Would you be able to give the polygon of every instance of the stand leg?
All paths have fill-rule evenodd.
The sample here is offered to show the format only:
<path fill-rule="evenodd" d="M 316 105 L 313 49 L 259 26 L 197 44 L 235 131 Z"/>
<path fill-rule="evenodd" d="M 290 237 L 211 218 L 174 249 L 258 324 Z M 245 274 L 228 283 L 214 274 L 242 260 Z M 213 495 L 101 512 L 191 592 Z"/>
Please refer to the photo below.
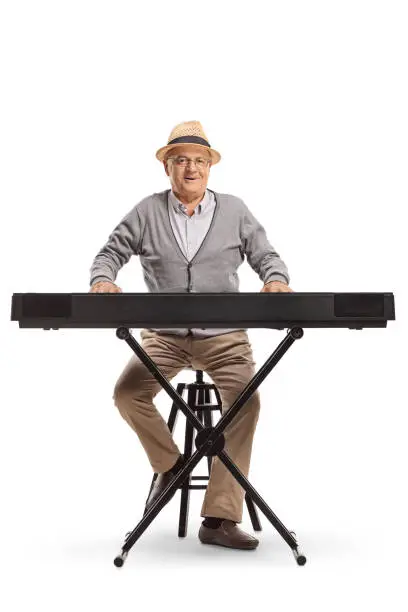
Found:
<path fill-rule="evenodd" d="M 294 553 L 299 565 L 304 565 L 306 558 L 298 552 L 298 544 L 293 532 L 289 531 L 278 518 L 265 501 L 254 488 L 251 484 L 223 450 L 218 453 L 219 458 L 230 471 L 242 487 L 251 498 L 290 547 Z"/>
<path fill-rule="evenodd" d="M 191 472 L 185 480 L 181 488 L 180 509 L 179 522 L 178 537 L 186 537 L 189 512 L 188 514 L 189 507 L 190 491 L 189 487 L 191 482 Z M 193 446 L 194 429 L 189 420 L 186 420 L 185 442 L 184 449 L 184 458 L 187 460 L 191 458 Z M 188 406 L 194 406 L 194 398 L 191 388 L 188 391 Z"/>
<path fill-rule="evenodd" d="M 163 491 L 159 497 L 152 504 L 134 529 L 126 535 L 125 540 L 120 553 L 115 557 L 114 561 L 115 567 L 122 567 L 129 551 L 135 543 L 141 536 L 150 524 L 169 500 L 173 497 L 173 493 L 193 470 L 204 455 L 205 449 L 204 447 L 195 451 L 191 457 L 180 469 L 174 478 Z"/>

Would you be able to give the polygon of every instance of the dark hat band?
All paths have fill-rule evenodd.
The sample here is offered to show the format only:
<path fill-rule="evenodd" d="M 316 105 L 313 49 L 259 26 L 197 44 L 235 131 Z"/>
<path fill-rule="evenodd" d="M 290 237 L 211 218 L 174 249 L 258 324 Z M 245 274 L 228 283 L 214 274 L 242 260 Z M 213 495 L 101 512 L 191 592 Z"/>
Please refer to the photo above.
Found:
<path fill-rule="evenodd" d="M 179 137 L 174 139 L 167 143 L 169 145 L 181 143 L 187 143 L 203 145 L 209 147 L 210 147 L 210 145 L 207 140 L 197 136 L 182 136 L 184 137 Z"/>

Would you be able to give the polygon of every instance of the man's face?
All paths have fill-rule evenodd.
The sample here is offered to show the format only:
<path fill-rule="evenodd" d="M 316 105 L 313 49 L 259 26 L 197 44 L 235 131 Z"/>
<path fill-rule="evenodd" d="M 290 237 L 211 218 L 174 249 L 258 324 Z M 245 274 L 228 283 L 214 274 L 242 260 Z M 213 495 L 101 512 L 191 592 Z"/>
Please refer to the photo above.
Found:
<path fill-rule="evenodd" d="M 178 147 L 169 151 L 164 163 L 166 174 L 169 176 L 173 191 L 182 197 L 191 198 L 198 197 L 204 193 L 207 186 L 211 164 L 211 162 L 202 166 L 191 161 L 185 166 L 177 164 L 175 159 L 168 158 L 180 158 L 185 157 L 194 160 L 198 160 L 202 159 L 211 160 L 209 153 L 200 147 L 192 145 L 187 145 L 184 147 Z"/>

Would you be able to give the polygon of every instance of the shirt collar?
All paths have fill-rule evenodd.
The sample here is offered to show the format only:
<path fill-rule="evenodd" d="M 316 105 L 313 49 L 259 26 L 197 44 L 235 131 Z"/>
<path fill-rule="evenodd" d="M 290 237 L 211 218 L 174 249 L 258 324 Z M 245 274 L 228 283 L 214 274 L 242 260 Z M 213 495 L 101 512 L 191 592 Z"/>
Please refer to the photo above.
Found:
<path fill-rule="evenodd" d="M 169 200 L 173 207 L 176 212 L 186 212 L 187 210 L 186 206 L 182 203 L 180 201 L 175 195 L 171 188 L 169 195 Z M 202 213 L 206 206 L 208 206 L 210 199 L 210 194 L 207 188 L 204 195 L 204 196 L 200 203 L 196 207 L 194 212 L 198 211 L 198 215 Z"/>

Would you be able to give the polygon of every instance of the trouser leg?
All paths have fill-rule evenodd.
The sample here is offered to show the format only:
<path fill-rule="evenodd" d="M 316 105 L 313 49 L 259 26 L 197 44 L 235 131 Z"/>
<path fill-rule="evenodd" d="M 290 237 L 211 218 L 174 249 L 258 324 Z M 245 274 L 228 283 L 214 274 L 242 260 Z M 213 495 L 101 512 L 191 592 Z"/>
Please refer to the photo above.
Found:
<path fill-rule="evenodd" d="M 210 338 L 193 340 L 193 366 L 207 372 L 220 392 L 223 412 L 227 411 L 244 388 L 255 374 L 255 365 L 250 344 L 246 332 L 233 332 Z M 245 492 L 224 464 L 215 456 L 213 460 L 211 472 L 201 511 L 201 516 L 212 516 L 227 518 L 238 523 L 242 522 L 243 505 Z M 259 391 L 256 390 L 224 431 L 225 445 L 224 449 L 243 474 L 248 478 L 253 439 L 259 415 L 260 407 Z"/>
<path fill-rule="evenodd" d="M 154 472 L 162 473 L 171 468 L 179 457 L 180 451 L 174 440 L 167 424 L 154 404 L 153 399 L 162 388 L 160 384 L 136 355 L 133 355 L 120 376 L 114 388 L 113 399 L 121 415 L 136 433 L 148 457 Z M 186 366 L 190 364 L 190 357 L 186 340 L 178 336 L 167 334 L 159 334 L 152 331 L 142 330 L 141 335 L 143 348 L 169 381 Z"/>

